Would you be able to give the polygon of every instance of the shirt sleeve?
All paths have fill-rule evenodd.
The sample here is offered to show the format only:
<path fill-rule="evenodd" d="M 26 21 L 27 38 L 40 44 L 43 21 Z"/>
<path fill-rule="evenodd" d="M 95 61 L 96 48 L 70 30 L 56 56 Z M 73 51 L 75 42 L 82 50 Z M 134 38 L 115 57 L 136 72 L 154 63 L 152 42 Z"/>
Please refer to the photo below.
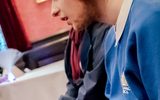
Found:
<path fill-rule="evenodd" d="M 159 97 L 160 91 L 160 50 L 160 11 L 155 11 L 155 12 L 146 16 L 144 14 L 144 18 L 146 19 L 142 19 L 142 21 L 140 25 L 136 25 L 138 26 L 138 28 L 135 32 L 135 39 L 136 45 L 129 51 L 134 51 L 135 47 L 136 49 L 136 53 L 134 52 L 132 52 L 132 58 L 130 58 L 128 59 L 134 60 L 136 59 L 135 63 L 132 63 L 132 70 L 131 68 L 127 68 L 128 72 L 127 71 L 126 76 L 130 74 L 130 75 L 131 76 L 127 77 L 129 81 L 131 84 L 135 83 L 139 83 L 138 89 L 139 88 L 144 88 L 144 91 L 141 90 L 143 89 L 139 89 L 139 94 L 137 90 L 137 96 L 139 95 L 140 98 L 145 94 L 148 99 L 152 100 L 156 100 L 160 99 Z M 131 66 L 129 62 L 127 65 L 130 66 Z M 137 65 L 135 64 L 137 61 Z M 136 87 L 134 88 L 135 90 L 136 88 Z M 133 87 L 131 88 L 133 89 Z M 141 93 L 141 97 L 140 95 Z M 139 67 L 136 67 L 137 66 Z M 137 78 L 138 77 L 140 78 Z"/>

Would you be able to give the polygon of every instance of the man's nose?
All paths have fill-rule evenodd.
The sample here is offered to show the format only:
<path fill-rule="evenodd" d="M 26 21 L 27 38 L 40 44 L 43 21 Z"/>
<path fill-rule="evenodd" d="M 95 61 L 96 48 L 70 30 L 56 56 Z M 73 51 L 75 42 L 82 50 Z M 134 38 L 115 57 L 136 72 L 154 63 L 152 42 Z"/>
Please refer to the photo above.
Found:
<path fill-rule="evenodd" d="M 59 15 L 60 9 L 57 8 L 55 2 L 52 1 L 51 12 L 52 16 L 54 16 L 54 17 Z"/>
<path fill-rule="evenodd" d="M 58 8 L 54 7 L 53 6 L 51 12 L 52 16 L 56 17 L 54 16 L 59 16 L 59 14 L 60 10 Z"/>

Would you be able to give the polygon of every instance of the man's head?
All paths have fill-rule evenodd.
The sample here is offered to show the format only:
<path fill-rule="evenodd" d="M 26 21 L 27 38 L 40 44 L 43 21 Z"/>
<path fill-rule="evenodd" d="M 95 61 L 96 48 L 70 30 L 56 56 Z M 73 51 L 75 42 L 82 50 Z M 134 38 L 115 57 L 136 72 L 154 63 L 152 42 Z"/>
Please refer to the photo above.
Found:
<path fill-rule="evenodd" d="M 94 8 L 93 3 L 89 2 L 91 1 L 95 1 L 93 0 L 53 0 L 52 5 L 52 15 L 55 16 L 60 16 L 61 19 L 65 21 L 70 25 L 72 25 L 72 26 L 75 30 L 80 31 L 84 29 L 86 27 L 93 21 L 96 16 Z"/>

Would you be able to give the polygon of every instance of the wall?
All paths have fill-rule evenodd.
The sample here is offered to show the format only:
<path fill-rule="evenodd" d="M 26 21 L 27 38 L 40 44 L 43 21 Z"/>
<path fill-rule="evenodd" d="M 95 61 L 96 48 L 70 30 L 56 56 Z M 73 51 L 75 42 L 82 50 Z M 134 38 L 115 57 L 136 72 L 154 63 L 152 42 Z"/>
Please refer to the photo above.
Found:
<path fill-rule="evenodd" d="M 30 41 L 33 42 L 40 40 L 55 34 L 59 32 L 61 30 L 68 27 L 65 22 L 60 21 L 60 19 L 58 18 L 53 18 L 51 15 L 51 0 L 47 0 L 46 2 L 40 4 L 36 3 L 36 0 L 13 0 L 16 6 L 22 22 L 26 31 Z"/>

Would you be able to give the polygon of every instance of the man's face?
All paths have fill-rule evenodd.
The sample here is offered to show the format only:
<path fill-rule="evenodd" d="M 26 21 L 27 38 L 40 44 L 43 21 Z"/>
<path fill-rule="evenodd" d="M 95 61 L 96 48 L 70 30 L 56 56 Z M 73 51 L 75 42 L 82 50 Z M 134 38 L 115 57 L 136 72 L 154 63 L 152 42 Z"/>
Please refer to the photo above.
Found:
<path fill-rule="evenodd" d="M 84 29 L 92 20 L 94 15 L 93 11 L 94 11 L 93 9 L 81 0 L 53 0 L 52 5 L 52 15 L 55 16 L 60 16 L 61 19 L 65 21 L 70 25 L 72 25 L 72 26 L 75 30 L 80 31 Z"/>

